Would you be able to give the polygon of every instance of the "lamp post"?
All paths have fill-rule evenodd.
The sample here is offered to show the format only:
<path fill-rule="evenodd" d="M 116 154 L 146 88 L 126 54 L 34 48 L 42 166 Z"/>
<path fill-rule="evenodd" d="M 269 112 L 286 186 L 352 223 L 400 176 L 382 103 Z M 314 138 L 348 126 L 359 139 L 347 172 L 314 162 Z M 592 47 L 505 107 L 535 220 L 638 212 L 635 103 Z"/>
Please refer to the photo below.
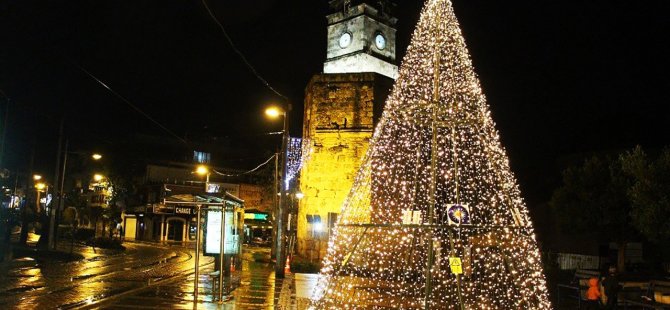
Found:
<path fill-rule="evenodd" d="M 62 211 L 64 206 L 64 186 L 66 173 L 68 154 L 84 154 L 86 153 L 72 152 L 68 151 L 69 140 L 65 138 L 65 145 L 63 155 L 63 160 L 60 172 L 60 178 L 57 180 L 60 184 L 54 184 L 54 188 L 58 187 L 58 204 L 55 209 L 53 207 L 50 216 L 49 234 L 48 241 L 48 248 L 52 250 L 56 248 L 56 243 L 57 239 L 56 235 L 56 213 Z M 96 161 L 102 159 L 102 155 L 98 153 L 91 154 L 91 158 Z M 60 148 L 59 151 L 60 154 Z"/>
<path fill-rule="evenodd" d="M 196 227 L 196 233 L 195 256 L 195 263 L 194 270 L 195 268 L 194 287 L 194 306 L 197 302 L 198 297 L 199 289 L 198 291 L 199 271 L 199 261 L 201 241 L 201 209 L 202 205 L 198 204 L 196 207 L 197 220 Z M 204 189 L 206 193 L 208 190 L 209 178 L 211 174 L 208 167 L 204 165 L 200 165 L 196 167 L 195 173 L 202 176 L 206 176 L 206 180 Z"/>
<path fill-rule="evenodd" d="M 48 192 L 48 188 L 45 183 L 41 182 L 39 182 L 35 184 L 36 194 L 36 212 L 39 214 L 41 210 L 41 196 L 40 198 L 41 191 L 46 189 L 45 194 L 45 198 L 46 196 L 46 192 Z M 41 179 L 41 176 L 37 175 L 35 175 L 33 179 L 37 181 Z"/>
<path fill-rule="evenodd" d="M 271 107 L 265 110 L 266 115 L 272 118 L 283 116 L 283 135 L 281 152 L 282 154 L 282 169 L 281 174 L 282 176 L 280 188 L 280 198 L 279 205 L 276 210 L 276 223 L 277 229 L 275 241 L 276 253 L 275 277 L 284 278 L 284 267 L 283 265 L 286 259 L 285 251 L 284 220 L 284 212 L 286 208 L 287 197 L 286 194 L 288 184 L 286 184 L 287 164 L 287 154 L 289 135 L 289 113 L 291 105 L 287 103 L 285 110 L 277 107 Z"/>
<path fill-rule="evenodd" d="M 208 167 L 204 165 L 199 165 L 196 169 L 196 171 L 195 171 L 198 175 L 205 176 L 206 176 L 205 188 L 205 192 L 209 191 L 208 190 L 209 180 L 211 172 L 210 172 Z"/>

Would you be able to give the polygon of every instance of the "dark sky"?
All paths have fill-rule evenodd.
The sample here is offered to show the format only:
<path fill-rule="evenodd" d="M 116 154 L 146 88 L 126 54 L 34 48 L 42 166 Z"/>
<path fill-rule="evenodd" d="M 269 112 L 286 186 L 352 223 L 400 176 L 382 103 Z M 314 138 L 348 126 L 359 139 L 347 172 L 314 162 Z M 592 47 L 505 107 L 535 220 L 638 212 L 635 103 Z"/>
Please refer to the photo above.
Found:
<path fill-rule="evenodd" d="M 7 138 L 6 165 L 24 170 L 34 142 L 37 169 L 49 169 L 55 160 L 56 136 L 61 115 L 66 115 L 68 135 L 76 149 L 110 148 L 137 133 L 170 136 L 82 72 L 78 66 L 91 72 L 124 97 L 181 137 L 207 135 L 230 136 L 237 145 L 265 143 L 271 149 L 277 144 L 259 134 L 280 128 L 262 117 L 263 107 L 279 98 L 261 84 L 236 55 L 199 1 L 72 1 L 0 0 L 0 89 L 11 99 Z M 561 160 L 576 154 L 633 147 L 636 143 L 651 149 L 669 145 L 670 63 L 670 1 L 551 1 L 524 0 L 514 1 L 454 0 L 455 9 L 510 160 L 525 193 L 534 201 L 544 200 L 559 176 Z M 236 45 L 267 81 L 294 102 L 292 134 L 301 135 L 303 89 L 312 75 L 320 72 L 325 58 L 326 0 L 292 1 L 266 0 L 208 1 Z M 398 55 L 403 56 L 423 1 L 399 1 L 396 11 L 398 18 Z"/>

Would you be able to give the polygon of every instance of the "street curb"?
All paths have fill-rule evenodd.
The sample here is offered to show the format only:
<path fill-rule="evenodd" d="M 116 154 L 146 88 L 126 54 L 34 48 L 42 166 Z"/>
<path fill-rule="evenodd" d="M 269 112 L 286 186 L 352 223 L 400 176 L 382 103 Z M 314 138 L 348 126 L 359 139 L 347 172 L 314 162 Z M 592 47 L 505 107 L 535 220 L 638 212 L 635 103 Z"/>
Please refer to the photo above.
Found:
<path fill-rule="evenodd" d="M 293 273 L 286 273 L 285 278 L 284 278 L 280 292 L 279 299 L 276 306 L 276 309 L 284 310 L 295 309 L 294 305 L 292 303 L 295 287 L 295 279 Z"/>

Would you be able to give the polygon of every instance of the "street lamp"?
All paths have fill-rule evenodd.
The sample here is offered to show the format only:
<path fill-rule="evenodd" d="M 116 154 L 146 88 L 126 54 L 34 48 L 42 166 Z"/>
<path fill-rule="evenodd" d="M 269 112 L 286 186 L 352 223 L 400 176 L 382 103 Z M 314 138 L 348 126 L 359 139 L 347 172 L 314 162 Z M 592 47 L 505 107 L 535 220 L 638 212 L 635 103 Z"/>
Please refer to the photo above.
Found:
<path fill-rule="evenodd" d="M 99 182 L 103 180 L 104 178 L 104 176 L 100 174 L 94 174 L 93 179 L 95 180 L 93 181 Z"/>
<path fill-rule="evenodd" d="M 50 215 L 49 236 L 48 241 L 48 245 L 49 249 L 56 249 L 56 211 L 62 211 L 64 206 L 64 182 L 66 173 L 68 154 L 86 154 L 79 152 L 69 152 L 68 150 L 69 142 L 67 138 L 65 141 L 65 149 L 63 153 L 63 160 L 61 169 L 60 174 L 60 179 L 56 178 L 56 182 L 60 182 L 60 184 L 54 184 L 54 188 L 58 185 L 58 204 L 55 209 L 53 207 Z M 96 161 L 100 160 L 103 156 L 98 153 L 91 154 L 91 158 Z M 58 172 L 57 170 L 56 176 L 58 176 Z M 59 156 L 60 154 L 60 147 L 59 149 Z M 102 178 L 99 180 L 95 180 L 99 182 Z M 94 175 L 94 181 L 96 178 Z"/>
<path fill-rule="evenodd" d="M 204 165 L 200 165 L 196 167 L 195 173 L 202 176 L 206 176 L 205 188 L 205 192 L 208 192 L 209 188 L 208 190 L 210 175 L 211 173 L 208 167 Z"/>
<path fill-rule="evenodd" d="M 196 169 L 196 173 L 203 176 L 208 175 L 209 175 L 209 170 L 207 166 L 203 165 L 199 165 Z"/>
<path fill-rule="evenodd" d="M 275 277 L 284 278 L 284 267 L 283 265 L 286 260 L 284 242 L 284 212 L 286 208 L 287 196 L 286 197 L 287 186 L 286 182 L 287 178 L 287 154 L 289 135 L 289 112 L 292 106 L 287 102 L 285 110 L 275 106 L 270 107 L 265 110 L 266 115 L 271 118 L 278 118 L 279 116 L 283 116 L 283 135 L 281 153 L 282 151 L 282 179 L 280 187 L 280 200 L 279 205 L 276 210 L 276 224 L 277 228 L 275 244 L 276 252 Z"/>
<path fill-rule="evenodd" d="M 42 182 L 39 182 L 35 184 L 36 194 L 36 210 L 39 215 L 40 212 L 40 208 L 41 210 L 40 203 L 41 198 L 40 195 L 41 191 L 45 189 L 46 188 L 46 184 Z M 42 176 L 36 175 L 34 177 L 35 180 L 40 180 Z M 38 177 L 40 178 L 35 178 Z"/>
<path fill-rule="evenodd" d="M 37 174 L 35 174 L 34 176 L 33 174 L 33 179 L 36 181 L 38 181 L 42 179 L 42 176 Z"/>

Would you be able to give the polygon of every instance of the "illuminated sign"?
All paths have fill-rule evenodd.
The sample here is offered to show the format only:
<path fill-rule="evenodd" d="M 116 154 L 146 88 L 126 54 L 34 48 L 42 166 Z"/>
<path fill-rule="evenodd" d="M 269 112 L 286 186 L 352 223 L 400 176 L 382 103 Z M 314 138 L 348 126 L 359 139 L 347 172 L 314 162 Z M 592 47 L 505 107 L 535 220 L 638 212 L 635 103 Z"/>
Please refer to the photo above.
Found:
<path fill-rule="evenodd" d="M 422 211 L 418 210 L 411 210 L 405 209 L 407 210 L 402 210 L 402 223 L 407 225 L 408 224 L 422 224 Z"/>
<path fill-rule="evenodd" d="M 451 204 L 447 206 L 447 216 L 449 225 L 467 225 L 471 224 L 470 209 L 468 205 L 462 204 Z"/>
<path fill-rule="evenodd" d="M 244 215 L 244 219 L 257 220 L 262 220 L 266 221 L 268 216 L 268 214 L 262 213 L 245 213 Z"/>
<path fill-rule="evenodd" d="M 216 183 L 208 183 L 207 185 L 206 192 L 209 193 L 219 193 L 220 191 L 220 184 Z"/>
<path fill-rule="evenodd" d="M 185 214 L 190 215 L 192 212 L 192 208 L 186 207 L 175 207 L 175 214 Z"/>
<path fill-rule="evenodd" d="M 222 215 L 220 210 L 210 210 L 206 212 L 206 220 L 205 241 L 204 250 L 206 255 L 219 255 L 221 252 L 220 248 L 221 238 L 221 219 Z M 239 237 L 237 234 L 234 212 L 230 210 L 225 211 L 224 227 L 225 231 L 224 240 L 224 254 L 238 254 L 238 247 Z"/>

